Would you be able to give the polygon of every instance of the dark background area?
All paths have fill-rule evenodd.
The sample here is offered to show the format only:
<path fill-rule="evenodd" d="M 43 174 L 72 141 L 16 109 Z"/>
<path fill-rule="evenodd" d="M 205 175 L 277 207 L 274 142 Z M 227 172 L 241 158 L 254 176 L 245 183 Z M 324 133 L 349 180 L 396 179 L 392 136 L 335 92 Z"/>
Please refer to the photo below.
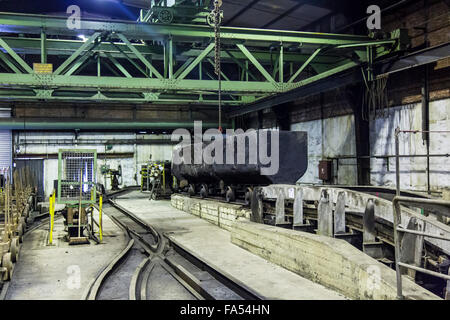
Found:
<path fill-rule="evenodd" d="M 370 5 L 375 4 L 380 6 L 384 13 L 389 11 L 402 10 L 413 1 L 407 0 L 388 1 L 384 0 L 293 0 L 223 0 L 224 21 L 222 25 L 245 27 L 273 29 L 349 33 L 367 33 L 365 26 L 366 9 Z M 81 7 L 84 17 L 113 19 L 136 20 L 139 14 L 139 8 L 127 4 L 140 3 L 136 0 L 47 0 L 43 1 L 29 0 L 5 0 L 0 2 L 0 12 L 11 12 L 41 14 L 50 14 L 65 15 L 67 7 L 71 5 L 77 5 Z M 142 4 L 148 1 L 142 0 Z"/>
<path fill-rule="evenodd" d="M 82 9 L 83 13 L 87 13 L 91 16 L 130 20 L 136 20 L 140 9 L 127 6 L 117 0 L 40 0 L 36 1 L 30 0 L 5 0 L 0 2 L 0 11 L 7 12 L 42 14 L 54 14 L 65 15 L 67 8 L 71 5 L 78 5 Z"/>

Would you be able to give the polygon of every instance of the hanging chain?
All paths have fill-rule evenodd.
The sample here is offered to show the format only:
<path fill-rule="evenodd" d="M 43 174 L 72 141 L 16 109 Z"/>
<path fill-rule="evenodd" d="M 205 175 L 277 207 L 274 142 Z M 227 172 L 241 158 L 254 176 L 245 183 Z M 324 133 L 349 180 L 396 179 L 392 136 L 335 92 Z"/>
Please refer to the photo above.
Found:
<path fill-rule="evenodd" d="M 222 5 L 222 0 L 214 0 L 214 8 L 212 13 L 214 17 L 214 25 L 215 47 L 215 73 L 218 77 L 219 88 L 218 89 L 218 96 L 219 118 L 219 129 L 222 133 L 222 125 L 221 127 L 222 119 L 222 102 L 221 71 L 221 59 L 220 55 L 221 51 L 220 30 L 221 16 L 220 6 Z"/>

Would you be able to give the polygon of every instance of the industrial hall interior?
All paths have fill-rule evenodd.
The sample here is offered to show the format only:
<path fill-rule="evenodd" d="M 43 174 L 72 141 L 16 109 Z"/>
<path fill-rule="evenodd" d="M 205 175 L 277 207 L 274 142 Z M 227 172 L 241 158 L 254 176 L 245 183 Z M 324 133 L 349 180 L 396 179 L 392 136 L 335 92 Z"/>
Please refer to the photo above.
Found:
<path fill-rule="evenodd" d="M 232 315 L 275 316 L 271 301 L 336 300 L 450 300 L 450 0 L 4 0 L 0 2 L 0 300 L 122 300 L 169 301 L 164 310 L 178 316 L 207 317 Z M 210 305 L 201 300 L 219 300 Z"/>

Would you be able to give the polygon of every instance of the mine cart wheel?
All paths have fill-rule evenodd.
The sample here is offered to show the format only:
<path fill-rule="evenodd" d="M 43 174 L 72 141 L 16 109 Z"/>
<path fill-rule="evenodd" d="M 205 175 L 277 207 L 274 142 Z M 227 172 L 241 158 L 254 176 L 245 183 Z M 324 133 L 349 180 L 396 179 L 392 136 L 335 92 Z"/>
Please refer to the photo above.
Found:
<path fill-rule="evenodd" d="M 228 188 L 228 189 L 226 193 L 226 200 L 227 202 L 231 202 L 235 201 L 236 197 L 235 196 L 235 192 L 233 188 L 229 187 Z"/>
<path fill-rule="evenodd" d="M 251 201 L 253 192 L 252 188 L 247 188 L 247 190 L 245 194 L 245 205 L 247 205 L 247 206 L 251 204 Z"/>
<path fill-rule="evenodd" d="M 207 185 L 203 184 L 201 188 L 200 193 L 201 198 L 205 198 L 208 197 L 208 189 Z"/>
<path fill-rule="evenodd" d="M 13 264 L 11 260 L 11 253 L 9 252 L 7 253 L 5 253 L 2 258 L 2 267 L 6 268 L 8 270 L 3 274 L 2 279 L 3 281 L 7 281 L 11 279 L 12 275 Z"/>
<path fill-rule="evenodd" d="M 194 196 L 195 194 L 195 189 L 194 185 L 190 184 L 189 187 L 188 192 L 190 196 Z"/>
<path fill-rule="evenodd" d="M 224 181 L 222 180 L 221 179 L 219 183 L 220 195 L 222 195 L 222 196 L 226 194 L 226 190 Z"/>
<path fill-rule="evenodd" d="M 18 261 L 19 251 L 19 246 L 20 246 L 18 237 L 13 237 L 11 240 L 10 250 L 11 256 L 11 261 L 14 263 Z"/>

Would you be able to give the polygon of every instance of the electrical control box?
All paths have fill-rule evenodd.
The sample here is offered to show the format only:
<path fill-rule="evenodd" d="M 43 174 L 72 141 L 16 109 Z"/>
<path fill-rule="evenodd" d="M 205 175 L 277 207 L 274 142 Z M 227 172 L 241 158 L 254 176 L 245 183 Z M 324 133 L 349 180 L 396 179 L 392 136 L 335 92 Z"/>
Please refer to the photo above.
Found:
<path fill-rule="evenodd" d="M 332 161 L 330 160 L 321 160 L 319 163 L 319 179 L 325 182 L 330 182 L 332 179 Z"/>

